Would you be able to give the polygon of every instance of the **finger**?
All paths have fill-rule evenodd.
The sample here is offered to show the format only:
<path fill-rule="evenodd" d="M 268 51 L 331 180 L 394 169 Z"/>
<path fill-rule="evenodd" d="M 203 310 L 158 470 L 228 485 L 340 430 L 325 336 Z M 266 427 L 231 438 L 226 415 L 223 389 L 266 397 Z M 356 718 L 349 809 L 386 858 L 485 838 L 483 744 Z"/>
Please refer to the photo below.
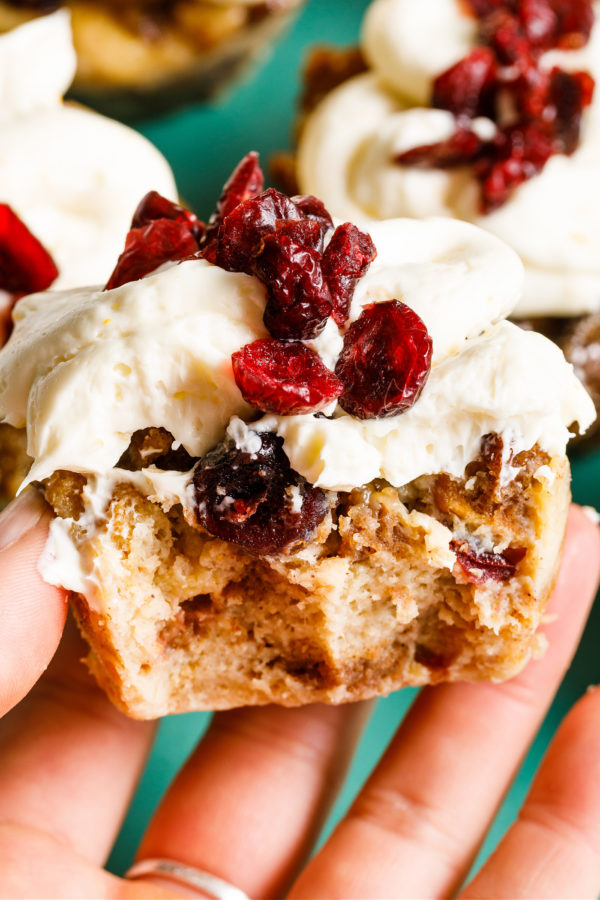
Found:
<path fill-rule="evenodd" d="M 38 570 L 38 565 L 47 537 L 50 513 L 40 494 L 33 488 L 29 488 L 0 514 L 0 614 L 2 625 L 0 632 L 0 717 L 26 695 L 48 665 L 59 643 L 67 611 L 65 593 L 44 583 Z"/>
<path fill-rule="evenodd" d="M 580 701 L 566 718 L 551 746 L 517 822 L 512 827 L 486 865 L 461 895 L 465 900 L 505 897 L 518 898 L 571 898 L 595 900 L 600 892 L 600 691 L 596 688 Z"/>
<path fill-rule="evenodd" d="M 48 670 L 24 701 L 0 722 L 0 822 L 11 822 L 26 828 L 44 829 L 81 857 L 96 863 L 103 863 L 114 841 L 147 756 L 154 730 L 153 724 L 132 721 L 115 709 L 87 672 L 81 660 L 86 649 L 73 624 L 69 621 L 61 646 Z"/>
<path fill-rule="evenodd" d="M 7 900 L 32 900 L 58 900 L 133 900 L 171 900 L 184 894 L 171 884 L 167 890 L 134 882 L 126 882 L 103 871 L 78 855 L 57 836 L 51 835 L 44 831 L 11 823 L 0 823 L 0 898 Z"/>
<path fill-rule="evenodd" d="M 546 629 L 551 646 L 542 660 L 527 667 L 520 677 L 501 685 L 456 684 L 422 691 L 385 756 L 351 810 L 322 851 L 313 860 L 292 892 L 291 897 L 440 897 L 452 895 L 463 880 L 494 813 L 540 723 L 574 651 L 597 586 L 600 533 L 578 509 L 570 517 L 564 560 L 551 608 L 560 618 Z"/>
<path fill-rule="evenodd" d="M 206 736 L 169 791 L 147 833 L 138 854 L 139 858 L 164 857 L 195 866 L 233 883 L 253 897 L 281 897 L 307 857 L 343 779 L 369 708 L 369 703 L 339 707 L 311 706 L 293 710 L 270 707 L 238 710 L 216 715 Z"/>

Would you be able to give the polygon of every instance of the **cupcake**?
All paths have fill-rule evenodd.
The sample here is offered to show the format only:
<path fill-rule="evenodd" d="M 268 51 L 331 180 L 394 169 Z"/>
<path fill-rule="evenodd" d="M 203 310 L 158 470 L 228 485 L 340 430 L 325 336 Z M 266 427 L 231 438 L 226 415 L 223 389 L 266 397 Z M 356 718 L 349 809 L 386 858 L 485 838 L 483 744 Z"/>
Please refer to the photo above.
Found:
<path fill-rule="evenodd" d="M 1 341 L 6 338 L 12 326 L 10 314 L 15 301 L 24 294 L 50 287 L 61 289 L 106 281 L 130 224 L 131 212 L 141 195 L 153 186 L 170 198 L 177 197 L 173 175 L 164 157 L 147 141 L 133 130 L 75 105 L 62 103 L 62 95 L 70 83 L 76 66 L 67 11 L 60 11 L 25 24 L 0 37 L 0 252 Z M 28 464 L 24 454 L 24 435 L 16 435 L 8 426 L 0 425 L 0 499 L 14 495 L 15 481 Z"/>
<path fill-rule="evenodd" d="M 71 0 L 65 3 L 43 0 L 0 0 L 0 30 L 6 30 L 63 5 L 70 11 L 78 63 L 72 95 L 109 114 L 124 118 L 155 114 L 181 103 L 212 98 L 257 59 L 285 28 L 303 0 L 168 0 L 158 3 L 153 0 Z"/>
<path fill-rule="evenodd" d="M 525 265 L 525 291 L 513 315 L 526 326 L 541 329 L 560 344 L 600 408 L 600 203 L 600 95 L 593 89 L 600 74 L 600 3 L 588 1 L 541 0 L 534 4 L 513 0 L 423 0 L 375 0 L 367 10 L 362 33 L 362 55 L 367 69 L 335 86 L 306 116 L 298 145 L 297 174 L 300 190 L 318 193 L 334 214 L 341 217 L 448 216 L 475 223 L 503 239 L 519 253 Z M 313 97 L 320 71 L 312 67 Z"/>
<path fill-rule="evenodd" d="M 105 288 L 30 295 L 15 308 L 15 330 L 0 355 L 0 407 L 4 421 L 26 430 L 32 466 L 23 484 L 38 484 L 56 513 L 41 568 L 46 581 L 68 589 L 76 617 L 90 647 L 87 664 L 113 701 L 130 716 L 150 718 L 168 713 L 256 704 L 339 703 L 384 694 L 402 686 L 458 680 L 500 680 L 513 676 L 544 644 L 537 632 L 557 572 L 570 495 L 566 443 L 574 427 L 583 432 L 594 418 L 593 404 L 554 343 L 505 321 L 521 295 L 522 267 L 517 255 L 494 236 L 469 224 L 441 218 L 336 225 L 319 199 L 264 191 L 256 154 L 249 154 L 229 180 L 208 225 L 153 193 L 141 201 L 123 252 Z"/>

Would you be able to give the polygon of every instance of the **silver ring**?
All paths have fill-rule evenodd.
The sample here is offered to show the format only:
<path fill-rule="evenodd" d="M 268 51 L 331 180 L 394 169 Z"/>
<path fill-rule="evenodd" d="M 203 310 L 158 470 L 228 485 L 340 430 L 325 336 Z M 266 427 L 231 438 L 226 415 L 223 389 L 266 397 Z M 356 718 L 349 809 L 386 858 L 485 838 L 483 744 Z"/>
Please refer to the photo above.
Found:
<path fill-rule="evenodd" d="M 126 872 L 125 879 L 135 879 L 150 876 L 157 876 L 171 881 L 185 887 L 201 890 L 215 900 L 251 900 L 242 890 L 215 876 L 202 870 L 182 864 L 172 860 L 155 858 L 143 860 L 135 864 Z"/>

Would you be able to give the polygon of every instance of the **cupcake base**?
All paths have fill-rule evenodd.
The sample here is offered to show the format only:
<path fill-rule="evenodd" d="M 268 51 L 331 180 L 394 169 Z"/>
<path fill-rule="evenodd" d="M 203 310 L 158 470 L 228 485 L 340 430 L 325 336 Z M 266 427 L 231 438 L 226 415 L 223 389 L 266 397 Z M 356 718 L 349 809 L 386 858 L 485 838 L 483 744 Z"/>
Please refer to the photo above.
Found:
<path fill-rule="evenodd" d="M 537 633 L 557 572 L 570 497 L 568 461 L 533 450 L 510 461 L 517 477 L 504 485 L 502 441 L 498 437 L 484 439 L 481 458 L 469 466 L 463 481 L 444 475 L 423 477 L 398 491 L 384 482 L 331 497 L 331 511 L 310 543 L 291 554 L 260 558 L 210 535 L 187 522 L 181 508 L 142 495 L 130 482 L 117 483 L 103 519 L 92 521 L 82 511 L 83 477 L 58 472 L 46 485 L 46 495 L 73 538 L 94 589 L 70 597 L 79 625 L 90 646 L 88 666 L 116 705 L 135 718 L 152 718 L 171 713 L 273 703 L 289 707 L 314 702 L 340 703 L 386 694 L 401 687 L 451 681 L 497 681 L 513 677 L 545 644 Z M 463 550 L 477 546 L 488 563 L 464 565 Z M 488 561 L 513 559 L 506 569 Z"/>

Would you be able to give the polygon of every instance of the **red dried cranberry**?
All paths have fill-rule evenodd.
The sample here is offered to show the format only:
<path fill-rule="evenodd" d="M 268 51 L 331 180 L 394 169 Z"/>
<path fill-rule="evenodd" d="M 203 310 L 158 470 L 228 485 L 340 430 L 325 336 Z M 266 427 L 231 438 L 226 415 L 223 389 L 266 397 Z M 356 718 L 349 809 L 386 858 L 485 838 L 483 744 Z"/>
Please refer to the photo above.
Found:
<path fill-rule="evenodd" d="M 130 230 L 127 236 L 125 249 L 118 259 L 117 264 L 104 289 L 109 290 L 144 277 L 167 261 L 180 260 L 193 255 L 198 252 L 198 245 L 187 223 L 162 218 L 152 221 L 144 227 Z"/>
<path fill-rule="evenodd" d="M 478 551 L 473 548 L 465 541 L 453 540 L 450 544 L 451 549 L 455 552 L 459 566 L 463 571 L 468 581 L 475 584 L 484 584 L 488 581 L 505 582 L 512 578 L 516 573 L 518 565 L 526 555 L 526 548 L 509 548 L 501 553 L 496 553 L 485 551 Z"/>
<path fill-rule="evenodd" d="M 241 160 L 224 186 L 221 196 L 217 202 L 216 211 L 209 221 L 209 225 L 220 224 L 241 203 L 256 197 L 263 191 L 264 177 L 259 164 L 258 152 L 252 151 Z"/>
<path fill-rule="evenodd" d="M 275 233 L 288 236 L 293 241 L 321 254 L 323 250 L 324 237 L 322 227 L 315 221 L 307 219 L 278 220 L 276 223 Z"/>
<path fill-rule="evenodd" d="M 480 38 L 484 44 L 489 45 L 496 55 L 497 61 L 506 66 L 518 65 L 522 67 L 531 64 L 532 56 L 532 48 L 519 17 L 505 10 L 499 9 L 483 19 L 480 30 Z"/>
<path fill-rule="evenodd" d="M 569 73 L 556 68 L 551 71 L 550 84 L 550 102 L 555 114 L 553 126 L 555 137 L 555 152 L 570 154 L 574 152 L 579 144 L 582 114 L 584 109 L 592 102 L 595 85 L 594 79 L 586 72 Z"/>
<path fill-rule="evenodd" d="M 303 344 L 294 342 L 286 343 L 272 339 L 262 339 L 247 345 L 232 355 L 232 364 L 235 380 L 246 402 L 264 412 L 280 415 L 291 415 L 319 412 L 342 394 L 343 386 L 339 380 L 324 364 L 318 355 Z"/>
<path fill-rule="evenodd" d="M 264 323 L 271 335 L 282 340 L 308 340 L 317 337 L 323 329 L 332 311 L 332 298 L 323 274 L 320 254 L 295 242 L 284 234 L 275 233 L 266 236 L 261 243 L 259 252 L 254 261 L 254 273 L 267 286 L 268 300 L 264 315 Z"/>
<path fill-rule="evenodd" d="M 362 277 L 378 253 L 370 236 L 362 232 L 351 223 L 345 223 L 336 229 L 322 257 L 322 270 L 331 294 L 333 305 L 332 317 L 339 327 L 344 327 L 348 319 L 357 281 Z"/>
<path fill-rule="evenodd" d="M 334 227 L 332 218 L 321 200 L 312 195 L 298 195 L 292 197 L 292 201 L 306 219 L 312 220 L 318 223 L 321 227 L 324 234 Z"/>
<path fill-rule="evenodd" d="M 8 205 L 0 203 L 0 289 L 18 296 L 46 290 L 58 276 L 58 270 L 51 256 L 36 237 L 31 232 Z"/>
<path fill-rule="evenodd" d="M 302 218 L 299 210 L 288 197 L 273 189 L 268 189 L 257 197 L 241 203 L 227 216 L 219 231 L 216 259 L 217 265 L 230 271 L 241 271 L 249 274 L 253 273 L 253 257 L 263 237 L 276 231 L 278 220 L 298 220 Z"/>
<path fill-rule="evenodd" d="M 193 481 L 195 492 L 197 522 L 215 536 L 259 554 L 279 553 L 297 542 L 309 540 L 327 513 L 329 505 L 324 492 L 314 487 L 292 469 L 283 448 L 282 438 L 270 433 L 261 433 L 256 435 L 261 447 L 254 453 L 239 449 L 230 441 L 220 445 L 201 460 L 194 472 Z"/>
<path fill-rule="evenodd" d="M 531 46 L 543 50 L 555 46 L 559 30 L 559 19 L 555 8 L 555 0 L 521 0 L 519 8 L 519 16 L 525 34 Z"/>
<path fill-rule="evenodd" d="M 585 45 L 589 40 L 595 20 L 595 15 L 592 0 L 551 0 L 559 18 L 557 41 L 558 46 L 564 49 L 577 49 Z"/>
<path fill-rule="evenodd" d="M 334 372 L 344 384 L 344 391 L 339 402 L 343 409 L 351 415 L 361 419 L 381 418 L 396 415 L 411 408 L 418 398 L 428 378 L 431 366 L 432 342 L 424 323 L 411 308 L 396 300 L 365 306 L 360 317 L 351 325 L 344 338 L 343 348 Z"/>
<path fill-rule="evenodd" d="M 517 124 L 502 130 L 490 145 L 490 150 L 485 157 L 475 163 L 475 171 L 481 182 L 483 207 L 485 212 L 491 212 L 506 202 L 518 186 L 538 173 L 555 151 L 553 139 L 546 126 L 542 123 L 531 121 Z"/>
<path fill-rule="evenodd" d="M 478 115 L 492 115 L 494 89 L 496 82 L 496 63 L 493 51 L 485 46 L 474 50 L 467 56 L 437 77 L 434 81 L 432 103 L 434 107 L 447 110 L 458 116 L 474 117 Z"/>
<path fill-rule="evenodd" d="M 199 242 L 201 238 L 205 227 L 194 213 L 171 201 L 154 191 L 150 191 L 141 200 L 134 214 L 131 225 L 132 229 L 143 227 L 153 221 L 162 218 L 173 220 L 183 223 L 187 223 L 191 231 Z"/>
<path fill-rule="evenodd" d="M 458 129 L 449 139 L 434 144 L 418 146 L 407 151 L 402 152 L 395 157 L 395 162 L 401 165 L 425 168 L 449 168 L 470 163 L 480 154 L 484 144 L 477 134 L 469 129 L 463 127 Z"/>

